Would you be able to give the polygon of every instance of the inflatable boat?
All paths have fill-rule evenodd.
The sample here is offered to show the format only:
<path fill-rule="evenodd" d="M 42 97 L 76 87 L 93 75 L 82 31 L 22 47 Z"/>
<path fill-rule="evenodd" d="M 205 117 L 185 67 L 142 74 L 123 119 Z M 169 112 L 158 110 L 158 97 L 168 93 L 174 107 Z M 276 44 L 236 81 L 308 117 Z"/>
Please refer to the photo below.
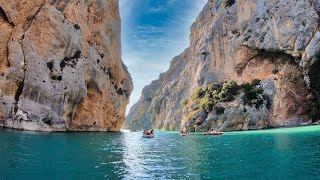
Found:
<path fill-rule="evenodd" d="M 204 135 L 217 135 L 215 136 L 219 135 L 222 135 L 223 133 L 224 132 L 216 131 L 213 131 L 209 132 L 205 132 Z"/>
<path fill-rule="evenodd" d="M 154 138 L 154 133 L 149 133 L 151 134 L 145 133 L 144 132 L 142 137 L 145 138 Z"/>

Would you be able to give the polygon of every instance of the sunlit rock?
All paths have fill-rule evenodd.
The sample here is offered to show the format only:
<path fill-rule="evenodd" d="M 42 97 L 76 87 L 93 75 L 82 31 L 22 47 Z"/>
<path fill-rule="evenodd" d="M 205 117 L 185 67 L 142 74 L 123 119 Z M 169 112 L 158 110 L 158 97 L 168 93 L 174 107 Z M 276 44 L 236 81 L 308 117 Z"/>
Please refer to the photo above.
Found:
<path fill-rule="evenodd" d="M 133 86 L 130 76 L 121 60 L 120 29 L 120 21 L 118 0 L 82 0 L 78 1 L 44 0 L 1 0 L 0 5 L 0 35 L 1 39 L 0 48 L 0 87 L 1 93 L 0 102 L 0 126 L 17 129 L 43 131 L 119 131 L 122 125 L 125 117 L 125 112 Z"/>
<path fill-rule="evenodd" d="M 219 128 L 223 130 L 243 130 L 285 126 L 294 126 L 311 123 L 310 115 L 313 110 L 314 98 L 306 98 L 319 95 L 315 89 L 320 89 L 317 85 L 320 81 L 318 77 L 317 65 L 319 50 L 319 1 L 265 0 L 237 0 L 233 1 L 227 0 L 210 0 L 206 5 L 191 28 L 190 47 L 172 60 L 170 69 L 156 80 L 158 86 L 147 86 L 152 95 L 148 100 L 144 99 L 144 91 L 138 103 L 134 105 L 126 120 L 125 127 L 132 128 L 141 128 L 150 127 L 169 130 L 178 130 L 187 125 L 193 130 L 205 131 L 209 128 Z M 235 106 L 227 106 L 224 114 L 219 116 L 213 112 L 209 112 L 205 120 L 197 125 L 196 121 L 188 121 L 188 116 L 183 110 L 181 103 L 183 99 L 189 98 L 197 89 L 213 82 L 234 81 L 239 84 L 250 82 L 255 79 L 262 79 L 264 93 L 270 97 L 270 109 L 261 109 L 253 107 Z"/>

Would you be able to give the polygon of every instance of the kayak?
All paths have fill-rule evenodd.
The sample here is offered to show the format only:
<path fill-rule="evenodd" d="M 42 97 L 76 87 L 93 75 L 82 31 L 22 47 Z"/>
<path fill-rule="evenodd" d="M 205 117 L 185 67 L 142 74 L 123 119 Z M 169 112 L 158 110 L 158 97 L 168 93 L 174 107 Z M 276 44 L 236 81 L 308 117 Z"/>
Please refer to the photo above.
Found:
<path fill-rule="evenodd" d="M 183 134 L 185 133 L 180 133 L 181 136 L 187 136 L 188 134 L 187 133 Z"/>
<path fill-rule="evenodd" d="M 218 132 L 205 132 L 204 135 L 222 135 L 223 133 L 224 132 L 220 132 L 216 131 Z"/>
<path fill-rule="evenodd" d="M 143 136 L 141 137 L 146 138 L 154 138 L 154 134 L 153 133 L 151 134 L 143 134 Z"/>

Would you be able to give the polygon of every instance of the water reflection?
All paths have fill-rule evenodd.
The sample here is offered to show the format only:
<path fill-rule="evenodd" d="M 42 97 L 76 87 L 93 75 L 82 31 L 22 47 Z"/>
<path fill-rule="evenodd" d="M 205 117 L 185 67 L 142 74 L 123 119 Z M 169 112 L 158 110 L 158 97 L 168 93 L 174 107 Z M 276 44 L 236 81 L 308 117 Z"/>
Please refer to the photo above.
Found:
<path fill-rule="evenodd" d="M 122 134 L 123 148 L 123 160 L 124 166 L 123 179 L 210 179 L 214 178 L 221 179 L 228 177 L 233 178 L 257 178 L 263 176 L 268 178 L 299 177 L 306 177 L 309 171 L 307 167 L 311 168 L 310 159 L 315 165 L 320 163 L 319 155 L 312 154 L 306 161 L 302 151 L 315 146 L 311 141 L 308 148 L 304 148 L 299 147 L 304 143 L 306 137 L 297 137 L 298 134 L 283 133 L 265 134 L 248 134 L 240 135 L 231 133 L 220 137 L 205 137 L 200 134 L 193 134 L 192 136 L 182 137 L 175 133 L 166 133 L 158 132 L 156 139 L 145 139 L 141 138 L 141 133 L 131 133 L 127 132 Z M 297 167 L 305 167 L 306 171 L 302 174 L 297 175 Z M 315 177 L 319 175 L 319 169 L 314 173 Z M 296 138 L 300 139 L 297 142 Z"/>
<path fill-rule="evenodd" d="M 124 177 L 128 179 L 131 177 L 132 178 L 142 177 L 143 174 L 145 174 L 144 169 L 139 168 L 143 162 L 141 162 L 141 152 L 143 151 L 143 147 L 141 141 L 143 140 L 137 135 L 141 135 L 137 133 L 138 132 L 132 133 L 128 132 L 123 134 L 123 139 L 125 151 L 124 152 L 124 157 L 123 161 L 125 164 L 127 173 L 126 173 Z"/>
<path fill-rule="evenodd" d="M 69 134 L 59 133 L 28 133 L 17 131 L 0 130 L 0 140 L 1 144 L 0 151 L 0 179 L 123 179 L 243 179 L 254 179 L 263 177 L 267 179 L 294 178 L 292 179 L 320 178 L 320 127 L 319 130 L 291 132 L 287 130 L 279 132 L 265 131 L 261 133 L 250 132 L 240 133 L 228 133 L 218 137 L 204 136 L 200 134 L 192 134 L 186 137 L 181 137 L 177 132 L 156 132 L 156 139 L 142 139 L 142 132 L 106 133 L 73 133 Z"/>

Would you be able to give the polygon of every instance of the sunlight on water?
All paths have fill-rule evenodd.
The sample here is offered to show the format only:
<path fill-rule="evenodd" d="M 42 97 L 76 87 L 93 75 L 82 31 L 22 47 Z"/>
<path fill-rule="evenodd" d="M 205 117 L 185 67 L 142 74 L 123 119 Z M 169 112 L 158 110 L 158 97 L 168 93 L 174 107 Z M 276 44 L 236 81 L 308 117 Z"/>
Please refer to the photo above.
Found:
<path fill-rule="evenodd" d="M 228 132 L 226 134 L 234 135 L 243 134 L 262 134 L 267 133 L 265 134 L 276 133 L 294 133 L 305 132 L 312 133 L 310 132 L 320 131 L 320 125 L 315 125 L 313 126 L 305 126 L 301 127 L 283 128 L 279 128 L 263 130 L 244 131 Z"/>
<path fill-rule="evenodd" d="M 46 133 L 24 132 L 8 130 L 0 130 L 0 140 L 2 144 L 0 150 L 0 179 L 227 179 L 290 179 L 320 178 L 320 126 L 305 127 L 243 132 L 229 132 L 222 136 L 204 136 L 200 133 L 193 133 L 186 137 L 179 136 L 179 132 L 167 132 L 157 131 L 155 139 L 144 139 L 141 132 L 99 133 Z"/>

